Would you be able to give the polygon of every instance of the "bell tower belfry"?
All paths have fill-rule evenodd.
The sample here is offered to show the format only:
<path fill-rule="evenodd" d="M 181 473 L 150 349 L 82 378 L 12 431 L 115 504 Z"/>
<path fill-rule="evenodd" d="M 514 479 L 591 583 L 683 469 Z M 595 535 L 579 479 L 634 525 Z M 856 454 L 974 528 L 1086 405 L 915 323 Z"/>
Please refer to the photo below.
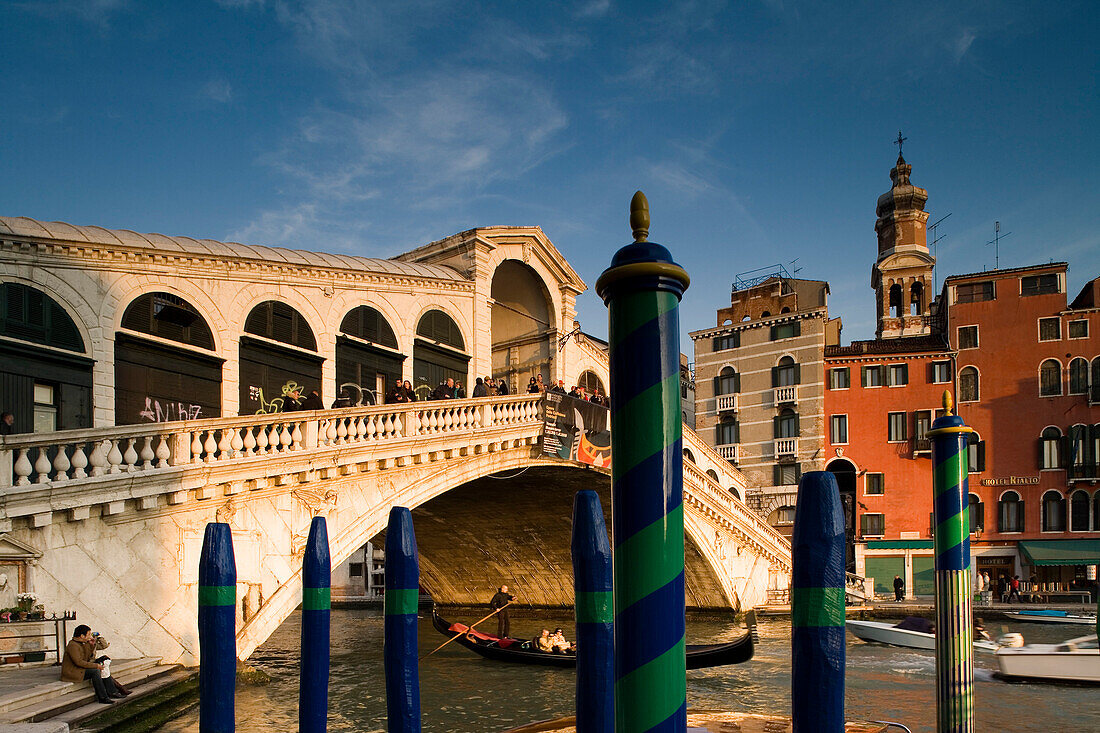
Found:
<path fill-rule="evenodd" d="M 910 183 L 911 167 L 900 154 L 900 142 L 905 139 L 899 134 L 899 158 L 890 173 L 893 188 L 879 197 L 876 210 L 877 220 L 875 225 L 878 241 L 878 255 L 871 274 L 871 284 L 876 294 L 876 337 L 885 339 L 930 334 L 932 330 L 930 305 L 933 298 L 933 268 L 936 260 L 929 251 L 926 236 L 926 225 L 929 215 L 924 209 L 928 196 L 927 191 Z"/>

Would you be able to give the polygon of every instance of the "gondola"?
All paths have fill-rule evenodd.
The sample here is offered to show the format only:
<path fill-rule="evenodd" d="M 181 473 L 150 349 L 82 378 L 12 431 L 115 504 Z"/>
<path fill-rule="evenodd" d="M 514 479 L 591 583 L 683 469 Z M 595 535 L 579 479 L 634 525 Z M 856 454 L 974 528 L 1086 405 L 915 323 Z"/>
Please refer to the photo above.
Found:
<path fill-rule="evenodd" d="M 561 667 L 576 667 L 576 658 L 575 654 L 546 653 L 533 648 L 531 642 L 507 637 L 503 638 L 474 629 L 470 630 L 465 624 L 451 622 L 441 617 L 433 607 L 432 618 L 434 628 L 449 639 L 462 632 L 456 642 L 490 660 Z M 749 620 L 749 632 L 735 641 L 720 644 L 686 645 L 687 669 L 697 669 L 741 663 L 752 658 L 757 634 L 754 617 L 750 611 Z"/>

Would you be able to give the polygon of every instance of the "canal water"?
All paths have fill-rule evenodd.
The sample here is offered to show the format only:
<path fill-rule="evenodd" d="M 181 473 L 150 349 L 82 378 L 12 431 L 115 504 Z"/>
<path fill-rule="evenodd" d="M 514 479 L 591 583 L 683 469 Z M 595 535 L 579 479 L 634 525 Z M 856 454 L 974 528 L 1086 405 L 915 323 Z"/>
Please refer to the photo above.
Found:
<path fill-rule="evenodd" d="M 438 733 L 486 733 L 572 713 L 575 677 L 573 671 L 493 662 L 481 658 L 454 643 L 420 663 L 423 730 Z M 932 653 L 865 644 L 848 635 L 846 708 L 849 719 L 893 720 L 906 724 L 913 731 L 935 731 L 934 659 Z M 329 731 L 385 732 L 386 726 L 382 653 L 383 619 L 379 610 L 333 610 Z M 995 664 L 989 655 L 976 654 L 976 731 L 1049 731 L 1068 733 L 1100 731 L 1100 688 L 1030 684 L 1007 684 L 991 677 Z M 761 641 L 753 660 L 745 664 L 688 672 L 688 705 L 693 708 L 714 708 L 760 713 L 790 712 L 790 623 L 784 619 L 763 619 L 759 625 Z M 285 733 L 297 729 L 297 704 L 300 614 L 294 613 L 249 660 L 272 676 L 272 683 L 260 686 L 237 686 L 237 730 L 246 733 Z M 688 617 L 689 643 L 734 640 L 743 631 L 729 621 L 710 617 Z M 1020 632 L 1031 642 L 1055 642 L 1089 633 L 1088 627 L 1015 624 L 1006 629 Z M 513 634 L 535 634 L 542 626 L 571 628 L 567 613 L 512 618 Z M 418 634 L 422 656 L 444 640 L 432 627 L 429 615 L 422 615 Z M 198 709 L 161 727 L 161 733 L 198 732 Z M 1000 633 L 1000 624 L 989 623 L 990 633 Z"/>

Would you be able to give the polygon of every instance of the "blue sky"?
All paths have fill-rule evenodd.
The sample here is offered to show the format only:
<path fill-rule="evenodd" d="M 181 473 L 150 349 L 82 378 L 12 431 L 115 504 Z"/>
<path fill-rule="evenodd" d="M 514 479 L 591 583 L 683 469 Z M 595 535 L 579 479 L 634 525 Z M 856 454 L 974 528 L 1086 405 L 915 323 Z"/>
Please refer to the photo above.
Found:
<path fill-rule="evenodd" d="M 903 129 L 914 183 L 928 189 L 931 221 L 952 213 L 940 228 L 939 277 L 993 267 L 993 221 L 1002 222 L 1001 267 L 1068 260 L 1071 296 L 1100 271 L 1097 29 L 1100 7 L 1096 2 L 840 3 L 581 0 L 557 3 L 309 0 L 195 0 L 186 3 L 69 0 L 1 3 L 0 142 L 0 214 L 385 258 L 475 225 L 540 225 L 591 287 L 618 247 L 629 242 L 628 203 L 637 188 L 650 197 L 653 240 L 666 245 L 694 279 L 681 308 L 683 332 L 711 326 L 737 272 L 797 260 L 798 276 L 831 281 L 830 313 L 844 317 L 844 340 L 873 336 L 874 323 L 869 274 L 876 250 L 874 209 L 898 150 L 890 142 Z M 590 289 L 578 301 L 584 330 L 606 335 L 606 309 Z"/>

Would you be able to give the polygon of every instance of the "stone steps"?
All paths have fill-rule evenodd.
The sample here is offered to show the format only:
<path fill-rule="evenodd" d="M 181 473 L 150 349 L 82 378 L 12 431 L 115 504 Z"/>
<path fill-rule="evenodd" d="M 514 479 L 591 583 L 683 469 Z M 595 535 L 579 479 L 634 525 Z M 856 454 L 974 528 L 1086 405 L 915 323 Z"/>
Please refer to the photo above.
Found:
<path fill-rule="evenodd" d="M 59 680 L 3 696 L 0 700 L 0 723 L 8 724 L 36 722 L 54 718 L 69 711 L 84 707 L 93 707 L 101 711 L 113 708 L 97 702 L 91 684 L 87 681 L 72 683 Z M 178 665 L 159 665 L 159 658 L 142 658 L 133 660 L 119 660 L 112 663 L 112 676 L 117 678 L 129 688 L 137 688 L 179 669 Z M 134 694 L 115 704 L 136 699 Z"/>
<path fill-rule="evenodd" d="M 175 667 L 168 672 L 129 687 L 133 694 L 122 700 L 116 700 L 116 706 L 107 706 L 94 702 L 69 710 L 49 720 L 67 723 L 72 730 L 81 733 L 107 733 L 118 730 L 134 733 L 138 731 L 152 731 L 198 704 L 198 668 L 187 669 Z"/>

